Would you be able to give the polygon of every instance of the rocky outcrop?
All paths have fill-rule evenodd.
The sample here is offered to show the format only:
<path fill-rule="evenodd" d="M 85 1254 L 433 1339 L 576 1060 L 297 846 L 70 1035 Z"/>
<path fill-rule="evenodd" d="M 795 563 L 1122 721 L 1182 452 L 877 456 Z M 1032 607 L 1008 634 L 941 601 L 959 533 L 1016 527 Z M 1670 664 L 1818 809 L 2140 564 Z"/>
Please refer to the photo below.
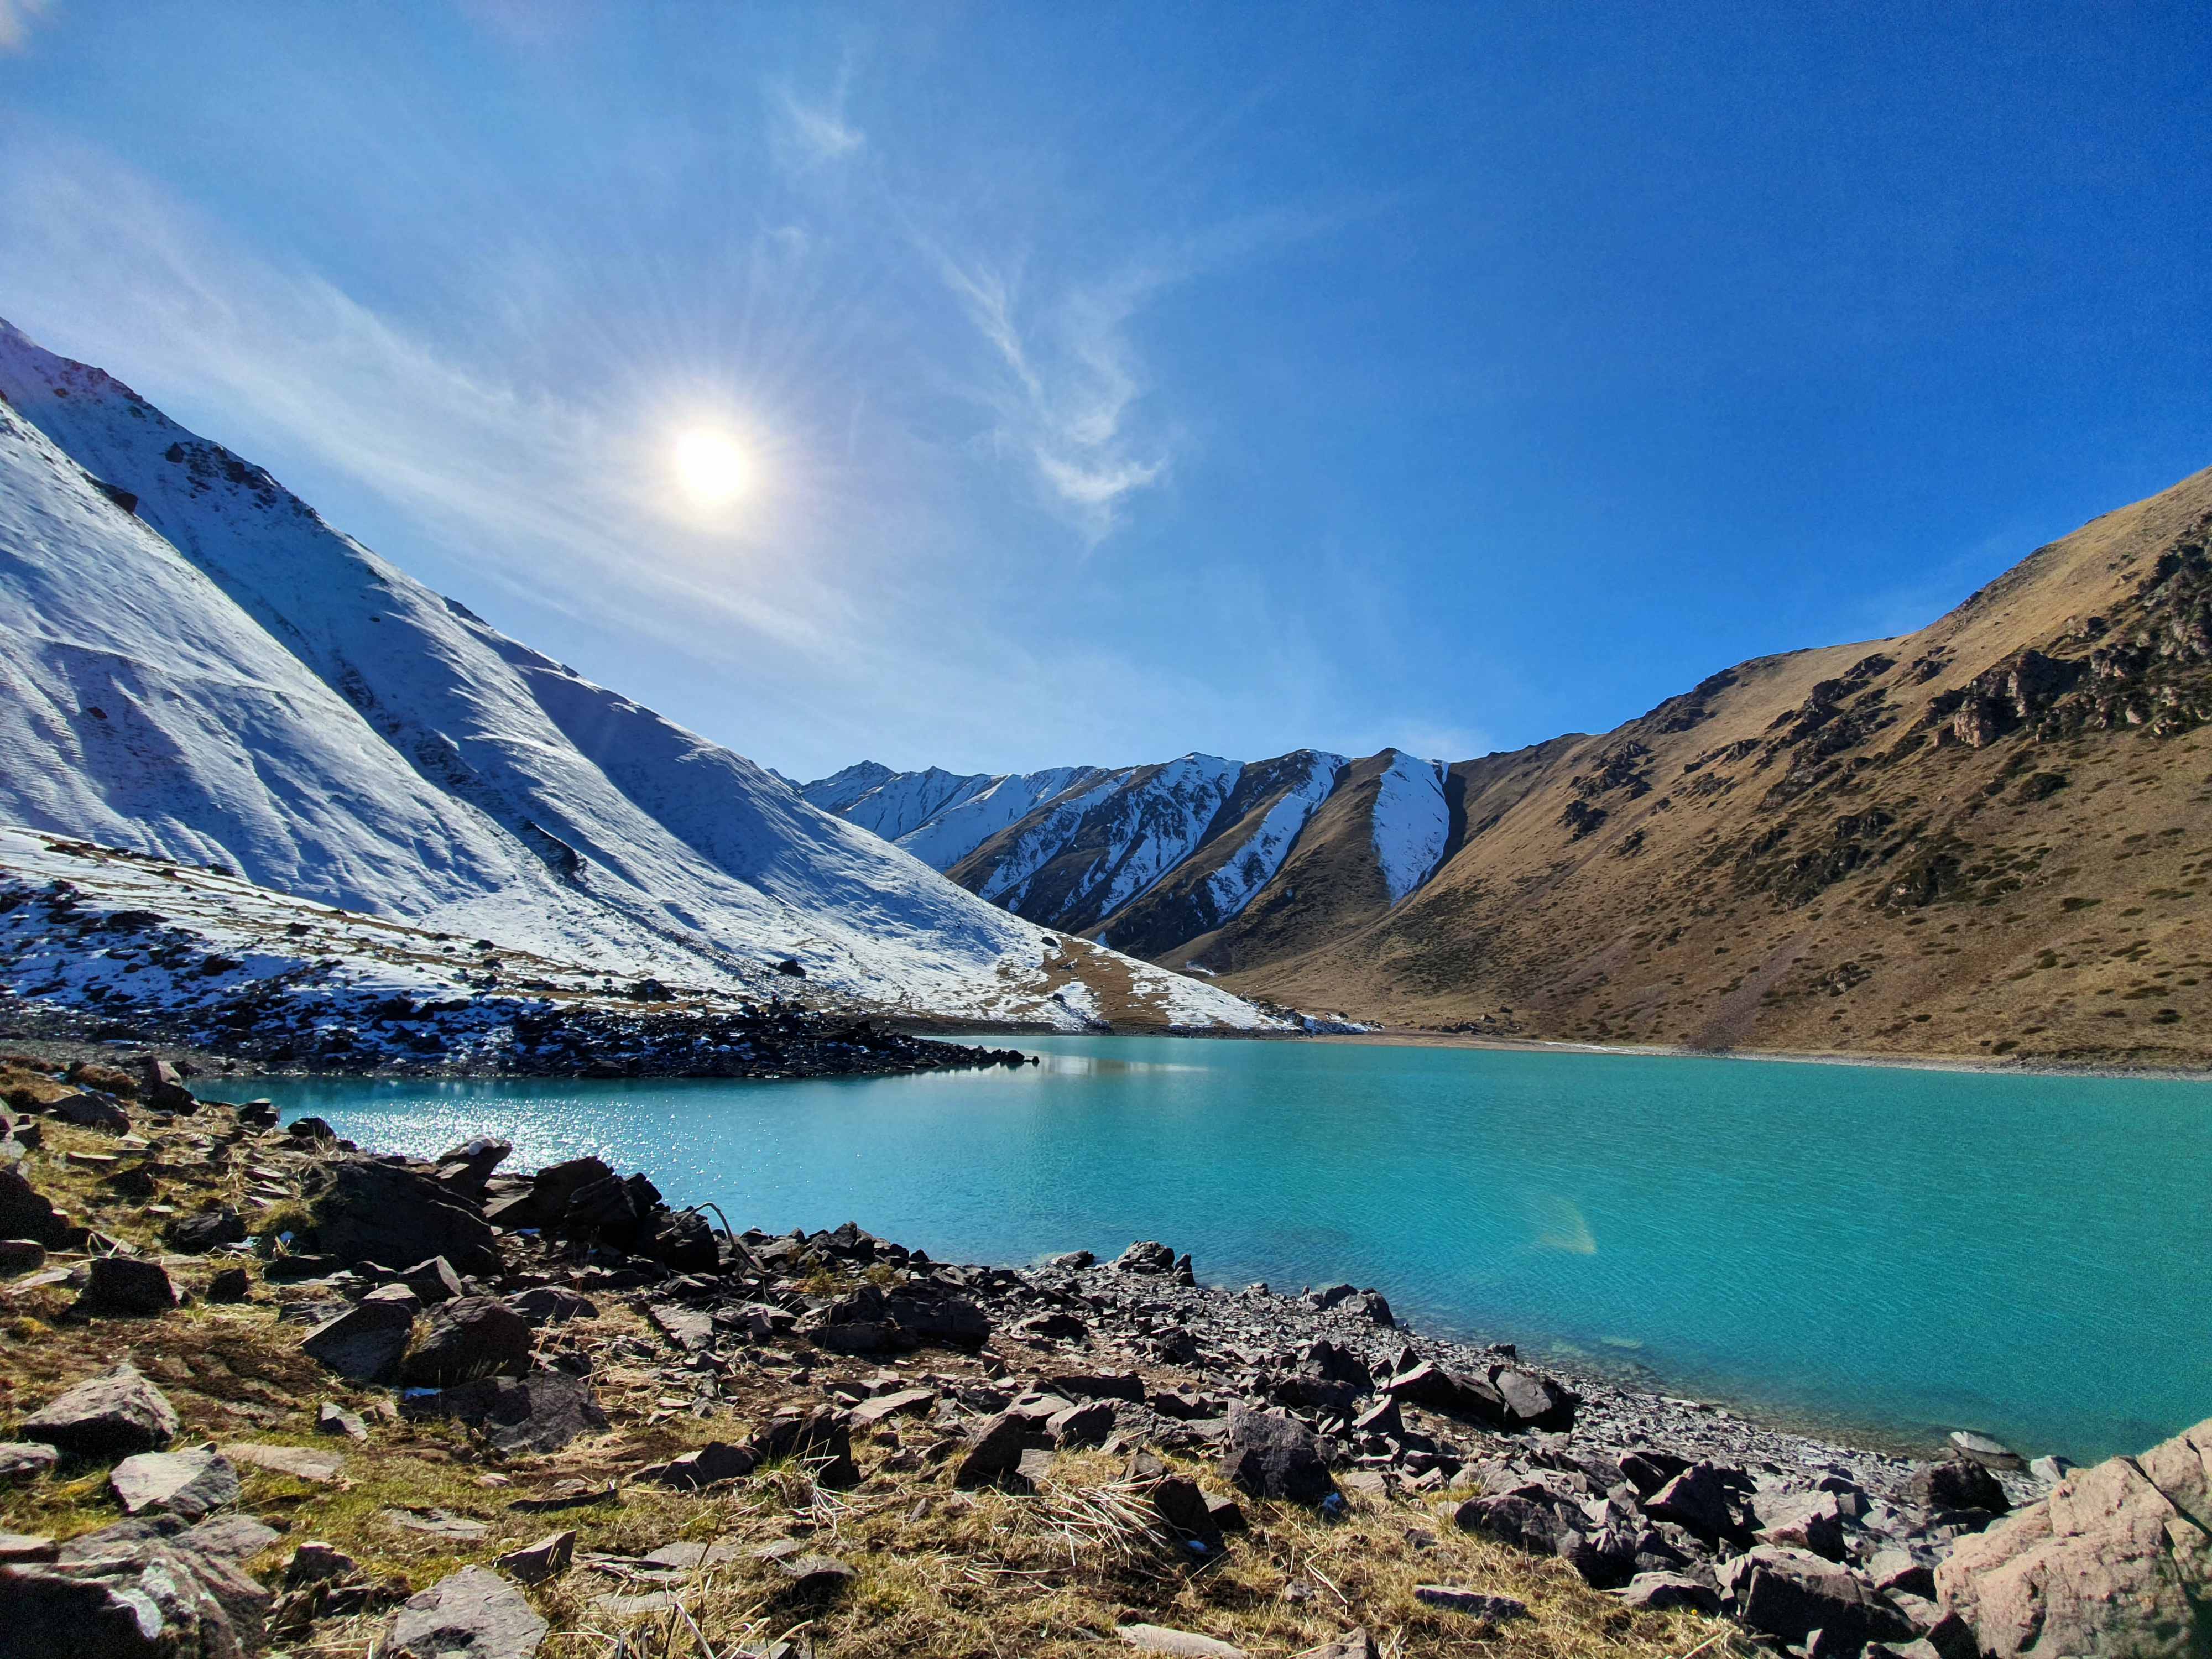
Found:
<path fill-rule="evenodd" d="M 1938 1605 L 1967 1632 L 1981 1653 L 2003 1659 L 2185 1659 L 2212 1652 L 2212 1419 L 2136 1457 L 2120 1456 L 2067 1474 L 2047 1496 L 1987 1532 L 1962 1539 L 1936 1572 Z"/>
<path fill-rule="evenodd" d="M 381 1650 L 394 1659 L 526 1659 L 538 1650 L 550 1627 L 517 1589 L 493 1571 L 469 1565 L 407 1601 L 393 1617 Z"/>
<path fill-rule="evenodd" d="M 316 1247 L 347 1263 L 372 1262 L 394 1266 L 442 1256 L 462 1273 L 497 1273 L 501 1264 L 491 1229 L 479 1209 L 453 1196 L 433 1176 L 395 1164 L 356 1158 L 336 1162 L 312 1200 Z"/>

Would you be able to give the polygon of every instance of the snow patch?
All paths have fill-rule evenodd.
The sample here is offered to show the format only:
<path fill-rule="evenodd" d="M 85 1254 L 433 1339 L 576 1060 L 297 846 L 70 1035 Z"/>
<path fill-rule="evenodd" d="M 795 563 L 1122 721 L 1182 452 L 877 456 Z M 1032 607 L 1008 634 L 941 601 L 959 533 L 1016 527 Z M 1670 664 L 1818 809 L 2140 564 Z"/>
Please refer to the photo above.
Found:
<path fill-rule="evenodd" d="M 1443 768 L 1442 763 L 1419 760 L 1394 750 L 1390 765 L 1381 777 L 1372 814 L 1373 843 L 1393 907 L 1426 879 L 1440 859 L 1449 835 L 1449 811 L 1443 791 Z"/>

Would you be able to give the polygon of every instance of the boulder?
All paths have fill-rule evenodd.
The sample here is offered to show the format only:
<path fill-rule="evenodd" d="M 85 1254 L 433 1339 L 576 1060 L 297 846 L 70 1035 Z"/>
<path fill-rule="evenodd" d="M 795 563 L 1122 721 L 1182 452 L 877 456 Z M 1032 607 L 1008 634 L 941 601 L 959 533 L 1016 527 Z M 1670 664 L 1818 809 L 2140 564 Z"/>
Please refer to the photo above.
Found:
<path fill-rule="evenodd" d="M 329 1454 L 290 1445 L 240 1443 L 222 1446 L 221 1454 L 234 1465 L 242 1464 L 282 1474 L 311 1484 L 328 1484 L 337 1480 L 343 1468 L 343 1459 Z"/>
<path fill-rule="evenodd" d="M 206 1291 L 207 1301 L 216 1304 L 234 1304 L 246 1300 L 250 1293 L 250 1279 L 246 1269 L 241 1266 L 220 1270 L 210 1279 Z"/>
<path fill-rule="evenodd" d="M 849 1422 L 856 1429 L 873 1428 L 896 1416 L 926 1413 L 934 1403 L 938 1395 L 929 1389 L 896 1389 L 866 1401 L 851 1412 Z"/>
<path fill-rule="evenodd" d="M 573 1560 L 577 1534 L 573 1529 L 551 1533 L 528 1545 L 497 1557 L 494 1565 L 524 1584 L 537 1584 L 566 1571 Z"/>
<path fill-rule="evenodd" d="M 528 1370 L 533 1336 L 528 1321 L 495 1297 L 463 1296 L 430 1309 L 415 1331 L 400 1365 L 401 1380 L 409 1386 L 448 1388 L 498 1375 L 520 1376 Z"/>
<path fill-rule="evenodd" d="M 330 1401 L 324 1401 L 318 1407 L 316 1428 L 319 1433 L 343 1437 L 356 1443 L 365 1443 L 369 1437 L 365 1422 L 359 1414 Z"/>
<path fill-rule="evenodd" d="M 288 1588 L 349 1577 L 359 1571 L 356 1559 L 328 1542 L 309 1540 L 298 1546 L 288 1559 L 283 1579 Z"/>
<path fill-rule="evenodd" d="M 1748 1628 L 1789 1644 L 1802 1644 L 1814 1630 L 1849 1650 L 1869 1641 L 1911 1641 L 1918 1632 L 1904 1615 L 1849 1568 L 1803 1550 L 1762 1544 L 1723 1564 L 1718 1573 L 1723 1609 Z"/>
<path fill-rule="evenodd" d="M 395 1375 L 408 1348 L 416 1316 L 408 1303 L 371 1296 L 343 1314 L 316 1327 L 301 1341 L 301 1351 L 348 1380 L 366 1386 L 384 1382 Z"/>
<path fill-rule="evenodd" d="M 131 1117 L 113 1097 L 102 1094 L 86 1092 L 68 1097 L 47 1108 L 48 1115 L 62 1122 L 119 1135 L 131 1133 Z"/>
<path fill-rule="evenodd" d="M 561 1222 L 571 1197 L 577 1190 L 611 1177 L 615 1171 L 600 1159 L 589 1156 L 547 1166 L 534 1173 L 528 1194 L 495 1206 L 492 1218 L 502 1226 L 554 1228 Z"/>
<path fill-rule="evenodd" d="M 443 1303 L 467 1294 L 459 1275 L 444 1256 L 434 1256 L 420 1262 L 399 1274 L 396 1282 L 408 1288 L 425 1307 Z"/>
<path fill-rule="evenodd" d="M 1516 1429 L 1536 1429 L 1557 1431 L 1572 1427 L 1579 1397 L 1551 1377 L 1514 1366 L 1502 1366 L 1493 1370 L 1488 1382 L 1502 1401 L 1506 1427 Z"/>
<path fill-rule="evenodd" d="M 1526 1605 L 1514 1597 L 1477 1591 L 1459 1586 L 1437 1584 L 1416 1584 L 1413 1593 L 1416 1599 L 1425 1604 L 1464 1614 L 1494 1625 L 1528 1616 Z"/>
<path fill-rule="evenodd" d="M 860 1474 L 852 1457 L 849 1430 L 845 1421 L 833 1410 L 824 1406 L 804 1415 L 794 1413 L 780 1414 L 748 1439 L 747 1447 L 763 1464 L 792 1460 L 809 1470 L 817 1485 L 834 1489 L 859 1485 Z"/>
<path fill-rule="evenodd" d="M 1831 1560 L 1842 1561 L 1847 1551 L 1843 1515 L 1836 1493 L 1826 1492 L 1796 1492 L 1770 1496 L 1763 1494 L 1753 1501 L 1757 1538 L 1765 1542 L 1808 1550 Z"/>
<path fill-rule="evenodd" d="M 151 1511 L 194 1522 L 218 1510 L 236 1507 L 241 1485 L 234 1465 L 210 1448 L 174 1452 L 148 1452 L 125 1458 L 110 1474 L 110 1485 L 126 1515 L 137 1516 Z"/>
<path fill-rule="evenodd" d="M 143 1063 L 137 1093 L 147 1104 L 157 1109 L 190 1115 L 198 1105 L 184 1084 L 182 1074 L 173 1063 L 150 1057 Z"/>
<path fill-rule="evenodd" d="M 202 1255 L 222 1246 L 244 1243 L 249 1235 L 243 1218 L 234 1210 L 219 1206 L 178 1220 L 169 1226 L 167 1235 L 170 1246 L 183 1254 Z"/>
<path fill-rule="evenodd" d="M 531 1659 L 544 1640 L 549 1628 L 516 1588 L 487 1568 L 468 1565 L 405 1602 L 394 1615 L 380 1650 L 390 1659 Z"/>
<path fill-rule="evenodd" d="M 512 1143 L 498 1138 L 477 1137 L 448 1150 L 434 1159 L 437 1181 L 450 1188 L 479 1197 L 492 1172 L 513 1153 Z"/>
<path fill-rule="evenodd" d="M 1637 1573 L 1618 1593 L 1624 1606 L 1653 1613 L 1683 1610 L 1705 1614 L 1717 1614 L 1722 1608 L 1719 1594 L 1711 1586 L 1676 1572 L 1656 1571 Z"/>
<path fill-rule="evenodd" d="M 95 1257 L 88 1263 L 85 1286 L 72 1307 L 72 1313 L 90 1316 L 155 1316 L 172 1310 L 177 1306 L 176 1292 L 166 1272 L 158 1262 L 137 1256 L 109 1255 Z"/>
<path fill-rule="evenodd" d="M 0 1167 L 0 1237 L 30 1240 L 50 1249 L 70 1248 L 81 1234 L 56 1212 L 51 1201 L 13 1168 Z"/>
<path fill-rule="evenodd" d="M 2027 1461 L 2013 1449 L 1990 1437 L 1970 1431 L 1954 1431 L 1947 1437 L 1954 1456 L 1975 1462 L 1992 1470 L 2021 1471 L 2027 1468 Z"/>
<path fill-rule="evenodd" d="M 172 1541 L 154 1539 L 118 1547 L 91 1559 L 0 1569 L 1 1654 L 39 1659 L 65 1655 L 90 1659 L 228 1659 L 262 1650 L 272 1596 L 222 1554 L 176 1547 Z"/>
<path fill-rule="evenodd" d="M 480 1211 L 416 1170 L 350 1157 L 331 1165 L 312 1204 L 317 1248 L 344 1262 L 419 1262 L 441 1255 L 461 1274 L 495 1274 L 501 1265 L 492 1231 Z"/>
<path fill-rule="evenodd" d="M 53 1446 L 35 1441 L 0 1442 L 0 1486 L 26 1484 L 52 1471 L 58 1462 L 58 1454 Z"/>
<path fill-rule="evenodd" d="M 2137 1457 L 2118 1457 L 2067 1474 L 2047 1495 L 1986 1532 L 1961 1538 L 1936 1571 L 1938 1607 L 1969 1631 L 1980 1652 L 2002 1658 L 2128 1655 L 2132 1659 L 2180 1659 L 2212 1652 L 2212 1419 Z"/>
<path fill-rule="evenodd" d="M 1920 1467 L 1907 1483 L 1907 1496 L 1935 1513 L 1979 1512 L 1996 1516 L 2009 1511 L 2009 1501 L 1996 1475 L 1980 1462 L 1961 1457 Z"/>
<path fill-rule="evenodd" d="M 720 1266 L 720 1246 L 708 1218 L 693 1210 L 671 1215 L 664 1213 L 658 1217 L 649 1242 L 643 1246 L 647 1254 L 679 1273 L 714 1273 Z"/>
<path fill-rule="evenodd" d="M 1689 1465 L 1644 1501 L 1644 1510 L 1652 1518 L 1671 1522 L 1707 1541 L 1742 1539 L 1749 1534 L 1738 1493 L 1750 1484 L 1739 1470 L 1723 1470 L 1707 1462 Z"/>
<path fill-rule="evenodd" d="M 1124 1272 L 1148 1274 L 1166 1274 L 1172 1272 L 1176 1262 L 1176 1252 L 1157 1241 L 1139 1241 L 1130 1245 L 1111 1266 Z"/>
<path fill-rule="evenodd" d="M 599 1310 L 595 1304 L 581 1294 L 566 1287 L 545 1285 L 514 1293 L 503 1298 L 505 1304 L 535 1328 L 550 1324 L 561 1324 L 574 1319 L 596 1318 Z"/>
<path fill-rule="evenodd" d="M 1014 1483 L 1018 1478 L 1022 1453 L 1042 1443 L 1042 1436 L 1032 1419 L 1003 1411 L 988 1419 L 970 1435 L 955 1475 L 955 1486 L 966 1488 Z"/>
<path fill-rule="evenodd" d="M 0 1275 L 11 1276 L 38 1271 L 46 1264 L 47 1248 L 35 1240 L 25 1238 L 0 1238 Z"/>
<path fill-rule="evenodd" d="M 1240 1489 L 1254 1496 L 1317 1505 L 1336 1491 L 1313 1432 L 1290 1413 L 1276 1409 L 1259 1410 L 1240 1404 L 1231 1410 L 1222 1443 L 1220 1473 Z"/>
<path fill-rule="evenodd" d="M 605 1431 L 609 1425 L 588 1378 L 542 1367 L 519 1378 L 502 1376 L 483 1378 L 423 1395 L 413 1395 L 402 1401 L 402 1413 L 411 1418 L 444 1417 L 478 1428 L 488 1443 L 506 1454 L 555 1452 L 581 1436 Z"/>
<path fill-rule="evenodd" d="M 131 1365 L 125 1364 L 100 1376 L 75 1386 L 23 1421 L 20 1431 L 24 1438 L 52 1444 L 65 1454 L 90 1457 L 113 1457 L 167 1447 L 179 1430 L 179 1416 L 164 1395 Z"/>
<path fill-rule="evenodd" d="M 681 1490 L 695 1490 L 747 1476 L 759 1466 L 760 1459 L 750 1448 L 714 1442 L 670 1461 L 640 1469 L 633 1478 Z"/>
<path fill-rule="evenodd" d="M 1245 1649 L 1197 1633 L 1144 1623 L 1134 1623 L 1118 1626 L 1116 1633 L 1126 1645 L 1140 1651 L 1175 1656 L 1179 1659 L 1249 1659 Z"/>
<path fill-rule="evenodd" d="M 1079 1446 L 1102 1444 L 1114 1431 L 1116 1421 L 1115 1407 L 1107 1401 L 1094 1401 L 1068 1406 L 1048 1417 L 1044 1425 L 1054 1445 L 1062 1449 Z"/>

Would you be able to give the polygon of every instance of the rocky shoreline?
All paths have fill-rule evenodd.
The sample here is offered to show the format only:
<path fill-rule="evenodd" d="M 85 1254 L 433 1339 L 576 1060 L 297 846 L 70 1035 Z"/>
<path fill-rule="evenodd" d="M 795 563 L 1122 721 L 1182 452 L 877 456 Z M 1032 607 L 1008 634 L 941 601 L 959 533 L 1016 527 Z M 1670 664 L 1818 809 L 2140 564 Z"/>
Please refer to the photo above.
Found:
<path fill-rule="evenodd" d="M 428 1162 L 363 1152 L 311 1117 L 282 1128 L 265 1103 L 224 1104 L 151 1057 L 132 1073 L 78 1063 L 62 1073 L 19 1055 L 0 1074 L 0 1236 L 9 1310 L 46 1306 L 64 1326 L 183 1318 L 185 1304 L 264 1311 L 269 1338 L 368 1410 L 322 1402 L 317 1428 L 366 1441 L 374 1423 L 439 1426 L 508 1474 L 588 1444 L 607 1448 L 599 1483 L 515 1501 L 522 1514 L 582 1511 L 644 1494 L 738 1494 L 795 1465 L 811 1490 L 918 1492 L 917 1508 L 988 1489 L 1013 1505 L 1066 1502 L 1068 1460 L 1112 1458 L 1119 1475 L 1085 1490 L 1189 1578 L 1263 1547 L 1270 1527 L 1393 1518 L 1415 1561 L 1456 1534 L 1564 1571 L 1627 1615 L 1723 1617 L 1745 1638 L 1814 1658 L 1861 1652 L 1957 1659 L 1988 1653 L 2199 1650 L 2106 1644 L 2122 1613 L 2049 1621 L 2091 1579 L 2149 1591 L 2205 1562 L 2174 1529 L 2212 1519 L 2212 1433 L 2193 1488 L 2168 1449 L 2077 1473 L 1963 1435 L 1948 1461 L 1922 1463 L 1780 1431 L 1702 1405 L 1537 1369 L 1510 1347 L 1445 1342 L 1402 1331 L 1375 1289 L 1201 1286 L 1190 1258 L 1146 1240 L 1109 1263 L 1079 1251 L 1024 1268 L 946 1264 L 848 1224 L 814 1235 L 745 1230 L 588 1158 L 513 1175 L 506 1143 L 478 1139 Z M 548 1627 L 521 1590 L 582 1572 L 672 1583 L 649 1556 L 586 1551 L 564 1530 L 404 1596 L 325 1540 L 294 1540 L 239 1512 L 241 1468 L 299 1462 L 281 1444 L 173 1450 L 179 1418 L 159 1387 L 131 1365 L 6 1399 L 16 1439 L 0 1448 L 0 1479 L 33 1486 L 103 1468 L 126 1517 L 68 1536 L 8 1532 L 0 1551 L 0 1656 L 92 1622 L 155 1624 L 132 1654 L 233 1653 L 368 1620 L 384 1654 L 512 1659 L 538 1651 Z M 2050 1559 L 2060 1506 L 2117 1466 L 2169 1471 L 2146 1489 L 2171 1510 L 2165 1554 L 2125 1528 Z M 48 1131 L 114 1148 L 64 1154 L 96 1204 L 133 1200 L 161 1243 L 137 1248 L 58 1207 L 24 1172 L 40 1166 Z M 1535 1614 L 1494 1584 L 1412 1583 L 1412 1602 L 1446 1632 L 1492 1632 Z M 1232 1642 L 1116 1612 L 1098 1640 L 1167 1653 L 1242 1654 Z M 859 1569 L 817 1552 L 800 1577 L 832 1600 Z M 682 1449 L 624 1438 L 675 1419 L 704 1432 Z M 416 1520 L 462 1546 L 489 1528 L 439 1510 Z M 822 1616 L 817 1646 L 733 1646 L 740 1654 L 838 1652 L 835 1615 Z M 1376 1655 L 1364 1629 L 1318 1652 Z M 284 1548 L 267 1584 L 240 1565 Z M 2038 1624 L 2015 1631 L 2027 1572 Z"/>

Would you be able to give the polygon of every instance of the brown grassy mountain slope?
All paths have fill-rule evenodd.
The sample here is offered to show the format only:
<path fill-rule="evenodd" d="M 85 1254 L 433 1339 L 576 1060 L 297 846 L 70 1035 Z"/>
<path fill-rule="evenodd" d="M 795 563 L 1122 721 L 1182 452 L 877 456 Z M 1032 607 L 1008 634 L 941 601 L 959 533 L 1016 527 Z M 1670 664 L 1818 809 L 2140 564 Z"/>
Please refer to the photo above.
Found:
<path fill-rule="evenodd" d="M 2212 1064 L 2212 470 L 2046 546 L 1926 629 L 1900 638 L 1759 659 L 1718 674 L 1623 727 L 1453 767 L 1453 848 L 1437 875 L 1392 910 L 1359 884 L 1320 814 L 1275 883 L 1227 927 L 1161 958 L 1214 966 L 1231 990 L 1416 1026 L 1480 1021 L 1536 1036 L 1765 1048 Z"/>

